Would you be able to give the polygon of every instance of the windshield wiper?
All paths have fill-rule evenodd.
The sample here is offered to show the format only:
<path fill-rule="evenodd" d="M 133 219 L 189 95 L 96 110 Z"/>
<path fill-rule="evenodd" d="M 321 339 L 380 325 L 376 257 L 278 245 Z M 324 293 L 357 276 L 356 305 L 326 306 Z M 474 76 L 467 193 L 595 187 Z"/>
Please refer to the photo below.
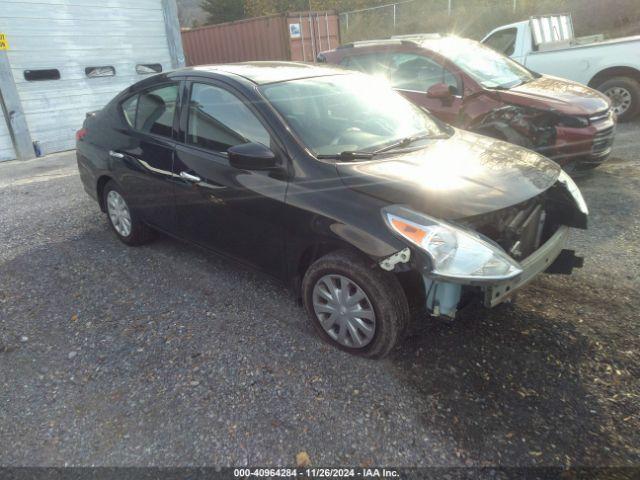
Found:
<path fill-rule="evenodd" d="M 316 155 L 316 158 L 321 159 L 336 159 L 343 160 L 366 159 L 371 159 L 375 153 L 368 152 L 354 151 L 345 151 L 335 154 L 322 154 Z"/>
<path fill-rule="evenodd" d="M 404 148 L 417 141 L 428 138 L 430 139 L 447 138 L 441 135 L 433 135 L 426 133 L 410 136 L 401 139 L 391 144 L 379 149 L 372 152 L 373 155 L 375 155 L 389 151 L 398 148 Z"/>
<path fill-rule="evenodd" d="M 360 151 L 344 151 L 337 154 L 324 154 L 316 155 L 316 158 L 321 159 L 337 159 L 342 160 L 365 159 L 370 159 L 379 154 L 398 148 L 406 147 L 415 142 L 424 139 L 434 139 L 449 138 L 445 135 L 433 135 L 426 133 L 416 135 L 403 138 L 388 145 L 372 152 Z"/>
<path fill-rule="evenodd" d="M 518 83 L 512 84 L 510 83 L 498 85 L 493 87 L 488 87 L 497 90 L 510 90 L 513 88 L 515 88 L 525 84 L 529 82 L 531 80 L 520 80 L 520 82 Z"/>

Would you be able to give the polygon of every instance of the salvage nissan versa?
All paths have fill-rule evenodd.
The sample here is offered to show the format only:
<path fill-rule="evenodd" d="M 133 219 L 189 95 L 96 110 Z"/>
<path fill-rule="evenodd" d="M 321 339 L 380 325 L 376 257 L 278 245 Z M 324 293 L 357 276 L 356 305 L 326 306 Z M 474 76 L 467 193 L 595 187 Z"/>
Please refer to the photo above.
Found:
<path fill-rule="evenodd" d="M 570 227 L 586 229 L 588 210 L 578 188 L 556 163 L 516 145 L 448 127 L 373 77 L 340 69 L 292 63 L 258 62 L 183 69 L 151 77 L 122 92 L 100 112 L 89 114 L 77 136 L 77 160 L 84 187 L 106 213 L 114 233 L 127 245 L 142 245 L 160 231 L 223 254 L 267 272 L 294 287 L 321 337 L 339 348 L 368 357 L 384 357 L 400 339 L 413 311 L 454 318 L 460 308 L 477 299 L 489 308 L 499 304 L 540 272 L 568 273 L 582 261 L 565 247 Z"/>

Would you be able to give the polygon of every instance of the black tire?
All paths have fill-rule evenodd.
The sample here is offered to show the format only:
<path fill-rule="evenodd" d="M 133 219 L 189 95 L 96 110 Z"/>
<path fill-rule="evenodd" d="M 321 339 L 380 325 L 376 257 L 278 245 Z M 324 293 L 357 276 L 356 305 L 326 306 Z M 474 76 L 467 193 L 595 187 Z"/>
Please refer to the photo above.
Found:
<path fill-rule="evenodd" d="M 606 80 L 597 86 L 597 90 L 603 93 L 612 88 L 622 88 L 628 91 L 631 96 L 631 103 L 628 109 L 622 114 L 618 116 L 618 121 L 625 122 L 632 120 L 640 111 L 640 83 L 633 78 L 620 76 L 622 77 L 613 77 Z"/>
<path fill-rule="evenodd" d="M 584 172 L 593 170 L 598 167 L 602 165 L 603 162 L 586 162 L 582 163 L 577 163 L 574 170 L 577 172 Z"/>
<path fill-rule="evenodd" d="M 328 343 L 349 353 L 369 358 L 381 358 L 387 355 L 404 336 L 410 318 L 409 307 L 405 294 L 397 278 L 392 273 L 383 271 L 376 265 L 366 261 L 363 257 L 353 252 L 343 250 L 330 253 L 320 258 L 309 267 L 302 281 L 302 294 L 304 306 L 319 336 Z M 361 348 L 346 347 L 329 336 L 322 326 L 313 308 L 313 291 L 316 284 L 323 276 L 331 274 L 341 275 L 355 282 L 366 294 L 375 313 L 375 330 L 373 338 L 368 345 Z"/>
<path fill-rule="evenodd" d="M 104 187 L 102 200 L 107 212 L 107 217 L 110 227 L 121 241 L 127 245 L 132 246 L 139 246 L 150 242 L 155 236 L 155 232 L 148 226 L 142 222 L 134 210 L 129 207 L 126 196 L 114 181 L 110 180 Z M 116 228 L 109 214 L 107 199 L 110 191 L 116 191 L 124 200 L 127 205 L 131 219 L 131 231 L 127 236 L 123 236 Z"/>

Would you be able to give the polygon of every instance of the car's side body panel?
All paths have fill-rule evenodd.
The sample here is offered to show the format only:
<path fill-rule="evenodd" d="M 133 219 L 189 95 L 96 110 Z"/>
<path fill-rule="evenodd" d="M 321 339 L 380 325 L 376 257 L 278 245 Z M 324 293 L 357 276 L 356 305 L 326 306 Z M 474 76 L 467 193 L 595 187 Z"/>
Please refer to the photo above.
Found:
<path fill-rule="evenodd" d="M 103 176 L 113 179 L 131 194 L 133 206 L 138 209 L 146 222 L 174 236 L 234 258 L 290 283 L 299 281 L 299 266 L 306 256 L 314 256 L 323 251 L 344 248 L 354 249 L 376 261 L 404 247 L 402 242 L 390 233 L 382 220 L 372 223 L 364 212 L 381 208 L 386 202 L 346 188 L 337 173 L 335 163 L 315 161 L 280 119 L 276 111 L 266 104 L 252 83 L 244 79 L 206 73 L 191 72 L 188 76 L 173 76 L 173 81 L 184 82 L 183 98 L 188 98 L 188 81 L 199 81 L 223 85 L 248 102 L 278 142 L 271 146 L 278 153 L 283 169 L 277 172 L 250 172 L 231 168 L 227 156 L 188 145 L 185 140 L 186 119 L 184 108 L 176 125 L 175 139 L 165 139 L 141 134 L 128 127 L 120 112 L 120 103 L 137 92 L 158 86 L 169 79 L 164 75 L 123 93 L 101 112 L 86 122 L 87 136 L 78 145 L 78 161 L 85 189 L 98 200 L 98 181 Z M 181 171 L 201 178 L 200 182 L 194 182 L 180 177 Z M 110 157 L 109 150 L 123 152 L 124 158 Z M 145 153 L 160 153 L 164 154 L 147 158 Z"/>

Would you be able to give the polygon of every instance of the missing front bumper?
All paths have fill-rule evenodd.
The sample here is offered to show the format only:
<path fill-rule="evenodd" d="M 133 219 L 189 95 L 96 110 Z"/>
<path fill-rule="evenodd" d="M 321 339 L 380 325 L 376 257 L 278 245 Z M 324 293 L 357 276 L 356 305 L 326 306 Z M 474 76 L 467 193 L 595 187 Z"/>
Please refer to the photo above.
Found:
<path fill-rule="evenodd" d="M 552 237 L 528 257 L 521 262 L 523 273 L 513 280 L 489 287 L 485 288 L 484 303 L 485 307 L 493 307 L 505 301 L 511 294 L 531 281 L 534 277 L 543 272 L 549 270 L 549 273 L 566 273 L 567 267 L 564 267 L 561 272 L 553 271 L 556 259 L 562 258 L 563 262 L 566 262 L 569 256 L 574 260 L 571 264 L 571 268 L 581 266 L 581 259 L 575 256 L 572 251 L 566 251 L 571 253 L 562 255 L 565 246 L 569 235 L 569 227 L 561 226 Z"/>

